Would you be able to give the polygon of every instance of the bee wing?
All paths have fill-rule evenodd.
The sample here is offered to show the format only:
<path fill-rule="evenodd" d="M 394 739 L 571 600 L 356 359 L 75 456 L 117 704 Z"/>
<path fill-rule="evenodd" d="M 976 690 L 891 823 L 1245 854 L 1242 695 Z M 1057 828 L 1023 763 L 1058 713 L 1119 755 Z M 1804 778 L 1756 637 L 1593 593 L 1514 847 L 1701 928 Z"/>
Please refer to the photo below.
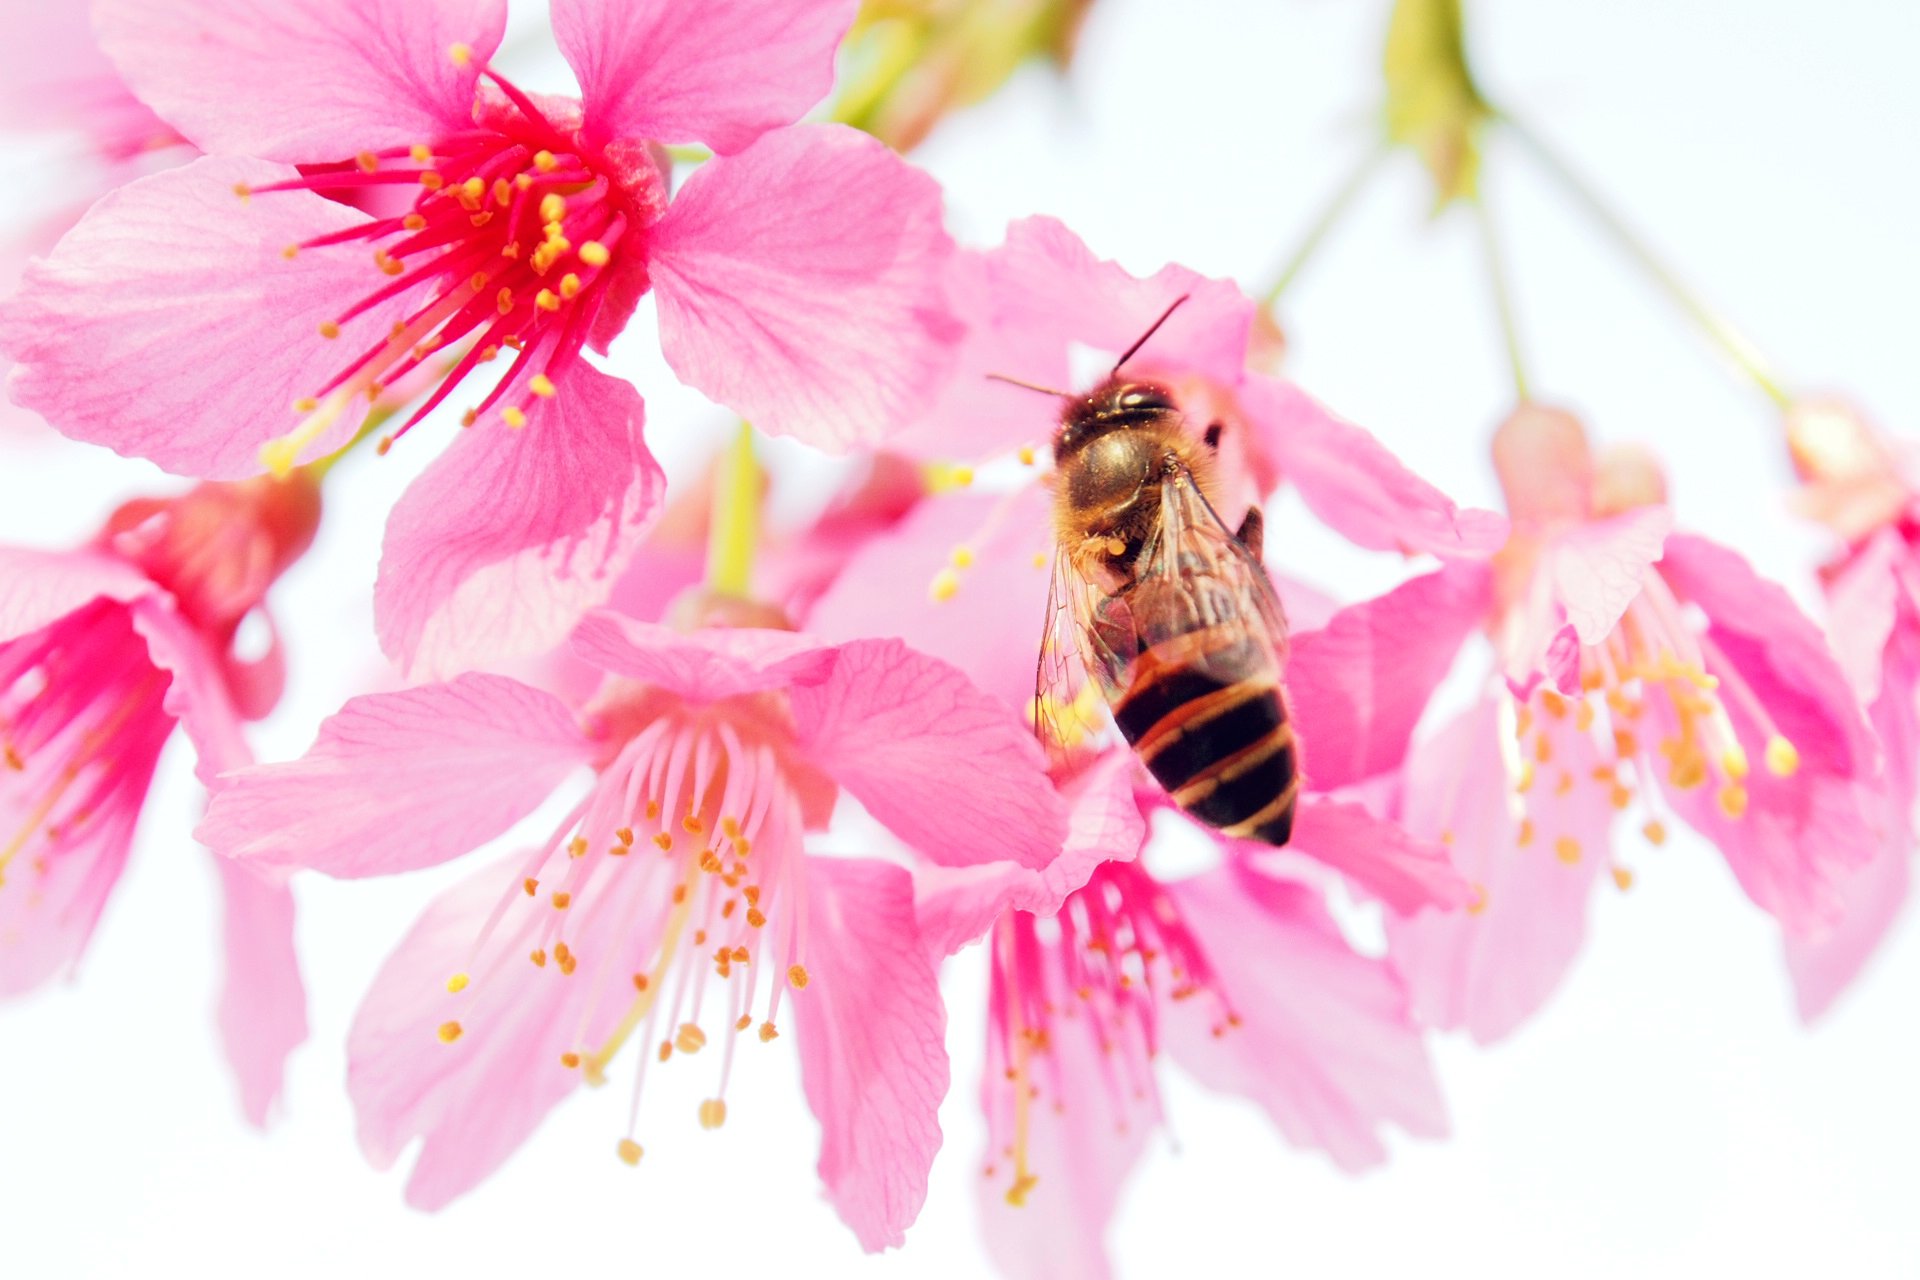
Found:
<path fill-rule="evenodd" d="M 1262 563 L 1221 520 L 1185 467 L 1174 467 L 1162 482 L 1159 530 L 1143 549 L 1136 576 L 1134 616 L 1144 620 L 1148 634 L 1137 637 L 1141 649 L 1171 638 L 1218 626 L 1243 625 L 1272 650 L 1277 666 L 1285 663 L 1288 631 L 1283 609 Z"/>
<path fill-rule="evenodd" d="M 1130 612 L 1125 601 L 1110 596 L 1078 568 L 1075 558 L 1064 549 L 1056 548 L 1036 673 L 1033 718 L 1035 732 L 1049 748 L 1062 753 L 1081 742 L 1100 721 L 1088 698 L 1095 692 L 1111 699 L 1126 687 L 1136 648 Z"/>

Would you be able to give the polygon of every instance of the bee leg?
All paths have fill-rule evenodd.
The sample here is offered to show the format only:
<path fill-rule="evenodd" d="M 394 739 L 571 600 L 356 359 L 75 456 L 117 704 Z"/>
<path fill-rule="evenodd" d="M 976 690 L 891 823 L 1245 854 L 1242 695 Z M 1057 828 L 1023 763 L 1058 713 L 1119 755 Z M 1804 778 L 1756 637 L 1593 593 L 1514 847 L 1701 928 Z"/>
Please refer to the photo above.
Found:
<path fill-rule="evenodd" d="M 1225 427 L 1222 422 L 1217 421 L 1210 424 L 1206 429 L 1203 436 L 1204 442 L 1209 449 L 1217 450 Z"/>
<path fill-rule="evenodd" d="M 1257 564 L 1263 565 L 1264 519 L 1261 509 L 1256 506 L 1250 506 L 1244 519 L 1235 536 L 1247 550 Z"/>

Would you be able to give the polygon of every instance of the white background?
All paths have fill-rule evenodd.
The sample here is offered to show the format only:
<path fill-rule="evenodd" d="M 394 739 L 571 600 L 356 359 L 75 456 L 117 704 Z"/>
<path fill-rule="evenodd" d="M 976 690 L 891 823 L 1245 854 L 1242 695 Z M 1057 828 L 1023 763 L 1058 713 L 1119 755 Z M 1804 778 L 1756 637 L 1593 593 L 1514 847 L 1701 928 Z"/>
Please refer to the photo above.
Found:
<path fill-rule="evenodd" d="M 903 1253 L 865 1259 L 816 1192 L 816 1137 L 787 1052 L 746 1053 L 719 1134 L 692 1124 L 698 1083 L 660 1071 L 649 1084 L 646 1162 L 632 1172 L 610 1157 L 626 1108 L 619 1089 L 572 1099 L 488 1185 L 435 1217 L 401 1206 L 402 1170 L 374 1174 L 355 1151 L 340 1048 L 359 992 L 422 902 L 461 868 L 370 883 L 299 882 L 314 1037 L 293 1059 L 284 1117 L 265 1138 L 241 1126 L 211 1029 L 217 934 L 212 871 L 186 836 L 199 804 L 178 742 L 169 752 L 131 868 L 111 901 L 78 982 L 0 1009 L 0 1274 L 244 1276 L 822 1274 L 972 1276 L 986 1272 L 973 1218 L 982 977 L 977 953 L 949 964 L 955 1082 L 931 1198 Z M 1446 1144 L 1397 1142 L 1391 1166 L 1356 1180 L 1281 1144 L 1251 1107 L 1164 1077 L 1180 1150 L 1161 1142 L 1134 1179 L 1111 1237 L 1120 1275 L 1920 1275 L 1919 933 L 1912 912 L 1856 989 L 1812 1032 L 1794 1021 L 1775 934 L 1707 848 L 1678 840 L 1656 856 L 1634 851 L 1635 889 L 1601 895 L 1586 956 L 1551 1007 L 1503 1046 L 1436 1045 L 1455 1130 Z M 1489 92 L 1533 120 L 1804 386 L 1852 391 L 1898 431 L 1919 423 L 1920 7 L 1907 0 L 1494 1 L 1472 5 L 1473 39 Z M 988 244 L 1011 216 L 1059 214 L 1099 251 L 1146 271 L 1171 258 L 1260 288 L 1368 138 L 1384 2 L 1098 0 L 1068 86 L 1037 71 L 934 137 L 919 158 L 948 184 L 955 232 Z M 1669 460 L 1682 523 L 1736 543 L 1803 596 L 1822 543 L 1784 515 L 1776 420 L 1570 206 L 1500 149 L 1488 184 L 1506 237 L 1537 393 L 1580 409 L 1601 439 L 1656 441 Z M 1494 501 L 1483 442 L 1511 396 L 1469 218 L 1429 220 L 1420 174 L 1404 159 L 1388 171 L 1290 296 L 1290 373 L 1463 500 Z M 321 542 L 276 597 L 296 665 L 292 696 L 256 739 L 264 759 L 296 755 L 341 698 L 380 679 L 367 604 L 383 512 L 428 449 L 342 468 Z M 0 541 L 69 546 L 125 494 L 163 482 L 153 469 L 47 438 L 0 440 Z M 648 398 L 654 447 L 684 466 L 723 419 L 665 374 L 644 319 L 622 353 Z M 1288 512 L 1272 553 L 1305 577 L 1373 588 L 1402 567 L 1343 553 Z M 25 150 L 0 151 L 12 213 L 49 198 Z M 560 87 L 564 73 L 536 52 L 527 78 Z"/>

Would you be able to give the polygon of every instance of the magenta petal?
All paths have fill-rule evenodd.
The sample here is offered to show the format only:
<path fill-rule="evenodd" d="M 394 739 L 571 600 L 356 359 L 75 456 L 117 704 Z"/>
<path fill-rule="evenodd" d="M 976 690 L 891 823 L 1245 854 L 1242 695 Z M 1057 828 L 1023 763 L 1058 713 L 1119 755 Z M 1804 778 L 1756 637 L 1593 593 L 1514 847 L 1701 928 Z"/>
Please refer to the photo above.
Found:
<path fill-rule="evenodd" d="M 437 864 L 496 837 L 539 805 L 573 769 L 590 758 L 595 746 L 581 734 L 570 711 L 552 696 L 504 677 L 468 673 L 449 683 L 353 698 L 323 724 L 316 743 L 300 761 L 248 767 L 229 774 L 215 794 L 196 836 L 220 854 L 289 866 L 308 866 L 342 877 L 385 874 Z"/>
<path fill-rule="evenodd" d="M 20 294 L 0 315 L 0 348 L 18 363 L 7 390 L 16 402 L 41 414 L 66 435 L 185 474 L 218 479 L 259 474 L 261 446 L 298 425 L 294 402 L 311 396 L 350 358 L 361 336 L 385 336 L 398 304 L 379 305 L 347 325 L 335 343 L 320 339 L 317 328 L 366 291 L 370 267 L 361 249 L 349 246 L 305 250 L 289 261 L 281 253 L 289 243 L 362 223 L 364 215 L 305 191 L 276 192 L 241 201 L 232 190 L 236 183 L 261 185 L 295 176 L 290 168 L 235 158 L 204 158 L 129 184 L 99 201 L 46 259 L 28 267 Z M 366 407 L 350 407 L 300 455 L 304 461 L 334 450 L 354 435 Z"/>
<path fill-rule="evenodd" d="M 705 702 L 787 687 L 793 682 L 822 679 L 834 663 L 833 649 L 814 638 L 789 632 L 751 628 L 702 630 L 689 634 L 661 624 L 642 622 L 602 609 L 584 619 L 571 637 L 572 655 L 607 672 L 665 689 L 689 700 Z"/>
<path fill-rule="evenodd" d="M 869 1252 L 900 1245 L 924 1202 L 930 1166 L 942 1140 L 937 1111 L 949 1085 L 944 1009 L 934 968 L 915 926 L 912 880 L 903 868 L 875 861 L 816 858 L 808 862 L 808 987 L 793 994 L 805 1093 L 823 1131 L 818 1170 L 836 1210 Z"/>
<path fill-rule="evenodd" d="M 872 138 L 841 126 L 807 125 L 769 132 L 737 155 L 713 160 L 694 172 L 655 228 L 650 258 L 664 355 L 680 379 L 750 419 L 758 428 L 831 450 L 877 442 L 924 406 L 951 364 L 958 328 L 945 311 L 943 278 L 953 247 L 943 227 L 938 185 Z"/>
<path fill-rule="evenodd" d="M 349 160 L 359 152 L 428 142 L 469 128 L 478 66 L 498 47 L 506 18 L 506 0 L 273 0 L 94 0 L 94 22 L 103 48 L 138 96 L 203 151 L 250 154 L 293 163 Z M 459 65 L 449 54 L 455 43 L 469 46 L 473 58 Z"/>
<path fill-rule="evenodd" d="M 1166 1044 L 1171 1055 L 1205 1086 L 1246 1096 L 1260 1105 L 1292 1144 L 1324 1150 L 1339 1167 L 1350 1172 L 1381 1162 L 1388 1154 L 1379 1130 L 1391 1123 L 1416 1136 L 1442 1137 L 1447 1131 L 1445 1108 L 1421 1035 L 1409 1019 L 1406 996 L 1387 964 L 1353 952 L 1313 889 L 1229 867 L 1166 885 L 1188 923 L 1221 963 L 1215 981 L 1240 1022 L 1219 1035 L 1218 1017 L 1200 1000 L 1163 1003 Z"/>
<path fill-rule="evenodd" d="M 47 552 L 16 548 L 0 548 L 0 643 L 41 629 L 100 597 L 129 602 L 159 590 L 145 575 L 120 559 L 93 551 Z"/>
<path fill-rule="evenodd" d="M 1059 853 L 1066 830 L 1065 808 L 1046 775 L 1046 759 L 1030 730 L 1001 702 L 981 692 L 957 669 L 892 639 L 855 641 L 841 648 L 831 674 L 820 684 L 796 687 L 791 694 L 798 741 L 808 760 L 853 794 L 873 816 L 933 863 L 958 866 L 1008 859 L 1028 867 L 1044 866 Z"/>
<path fill-rule="evenodd" d="M 916 910 L 924 942 L 936 957 L 948 955 L 983 936 L 1003 912 L 1015 909 L 1046 917 L 1055 913 L 1068 896 L 1085 885 L 1096 866 L 1107 861 L 1130 861 L 1136 858 L 1147 836 L 1147 823 L 1134 796 L 1135 762 L 1129 750 L 1108 751 L 1061 789 L 1070 806 L 1068 831 L 1060 856 L 1039 870 L 1004 862 L 966 867 L 933 866 L 915 870 Z"/>
<path fill-rule="evenodd" d="M 1432 839 L 1415 837 L 1393 822 L 1376 817 L 1357 804 L 1308 795 L 1299 803 L 1290 847 L 1342 873 L 1360 889 L 1383 902 L 1393 913 L 1408 914 L 1426 907 L 1456 908 L 1466 905 L 1472 894 L 1469 885 L 1452 866 L 1444 846 Z M 1268 851 L 1265 846 L 1239 841 L 1235 847 L 1244 854 L 1260 855 Z"/>
<path fill-rule="evenodd" d="M 214 858 L 223 889 L 225 974 L 219 1009 L 219 1022 L 225 1051 L 239 1088 L 244 1112 L 251 1123 L 263 1127 L 282 1088 L 285 1058 L 307 1038 L 306 999 L 294 946 L 294 900 L 283 879 L 224 858 Z"/>
<path fill-rule="evenodd" d="M 1409 581 L 1379 597 L 1342 609 L 1320 630 L 1295 634 L 1285 674 L 1289 707 L 1300 741 L 1305 771 L 1315 787 L 1324 790 L 1355 783 L 1400 767 L 1412 734 L 1436 688 L 1451 669 L 1462 643 L 1492 607 L 1492 576 L 1479 564 L 1457 563 Z"/>
<path fill-rule="evenodd" d="M 1646 507 L 1579 526 L 1555 539 L 1548 554 L 1547 572 L 1553 591 L 1582 645 L 1601 643 L 1640 591 L 1647 572 L 1661 554 L 1672 525 L 1672 514 L 1666 507 Z"/>
<path fill-rule="evenodd" d="M 1492 511 L 1461 507 L 1407 468 L 1369 433 L 1336 417 L 1290 383 L 1249 372 L 1239 392 L 1260 452 L 1278 460 L 1284 478 L 1296 485 L 1308 508 L 1331 528 L 1359 546 L 1376 550 L 1429 553 L 1445 557 L 1485 557 L 1503 546 L 1509 529 L 1506 518 Z"/>
<path fill-rule="evenodd" d="M 383 649 L 415 674 L 444 675 L 500 659 L 526 656 L 558 646 L 584 611 L 603 603 L 636 553 L 665 492 L 665 476 L 643 442 L 643 402 L 630 384 L 580 363 L 570 370 L 556 398 L 536 401 L 523 428 L 495 424 L 469 429 L 411 485 L 390 515 L 375 594 L 376 621 Z"/>
<path fill-rule="evenodd" d="M 146 793 L 145 783 L 129 792 L 112 792 L 108 805 L 94 811 L 80 836 L 63 849 L 60 857 L 50 861 L 47 873 L 32 880 L 32 893 L 19 890 L 25 876 L 17 869 L 12 876 L 16 884 L 0 892 L 0 998 L 23 994 L 77 964 L 130 852 L 133 829 Z M 0 793 L 0 830 L 18 831 L 27 819 L 22 797 Z"/>
<path fill-rule="evenodd" d="M 832 87 L 834 51 L 853 19 L 858 5 L 846 0 L 554 0 L 552 18 L 556 41 L 581 82 L 587 135 L 596 142 L 619 138 L 705 144 L 720 155 L 740 151 L 767 130 L 794 122 Z"/>

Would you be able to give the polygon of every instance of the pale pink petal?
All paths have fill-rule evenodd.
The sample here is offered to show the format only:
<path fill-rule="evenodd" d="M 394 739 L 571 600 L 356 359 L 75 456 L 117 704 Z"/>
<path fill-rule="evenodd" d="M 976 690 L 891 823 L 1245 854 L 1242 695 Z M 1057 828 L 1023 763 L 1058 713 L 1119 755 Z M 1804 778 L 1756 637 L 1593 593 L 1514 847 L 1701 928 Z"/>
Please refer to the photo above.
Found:
<path fill-rule="evenodd" d="M 945 311 L 943 278 L 953 245 L 943 228 L 938 185 L 872 138 L 841 126 L 807 125 L 772 131 L 736 155 L 710 161 L 692 175 L 655 228 L 649 262 L 656 288 L 663 355 L 682 380 L 751 420 L 760 429 L 831 450 L 878 442 L 925 405 L 950 365 L 959 328 Z"/>
<path fill-rule="evenodd" d="M 1001 913 L 1014 909 L 1042 916 L 1053 915 L 1068 896 L 1082 887 L 1100 862 L 1136 859 L 1147 835 L 1147 824 L 1135 796 L 1136 765 L 1130 750 L 1108 750 L 1059 789 L 1069 805 L 1068 831 L 1059 857 L 1039 870 L 1004 862 L 965 867 L 933 866 L 915 870 L 916 910 L 923 938 L 934 956 L 945 956 L 984 936 Z"/>
<path fill-rule="evenodd" d="M 1896 623 L 1898 588 L 1895 569 L 1908 554 L 1903 540 L 1891 529 L 1882 531 L 1851 556 L 1840 571 L 1826 583 L 1827 633 L 1836 657 L 1863 705 L 1870 705 L 1879 695 L 1884 653 Z"/>
<path fill-rule="evenodd" d="M 244 735 L 241 718 L 226 683 L 220 656 L 210 649 L 204 636 L 177 611 L 169 597 L 157 595 L 136 602 L 130 613 L 135 628 L 145 640 L 152 662 L 171 676 L 163 704 L 166 711 L 184 726 L 195 749 L 195 774 L 202 784 L 212 788 L 220 774 L 254 763 Z"/>
<path fill-rule="evenodd" d="M 138 785 L 110 793 L 110 803 L 95 810 L 78 837 L 65 844 L 58 858 L 49 859 L 44 874 L 17 866 L 8 871 L 8 884 L 0 892 L 0 997 L 18 996 L 78 964 L 106 901 L 125 864 L 152 768 L 150 763 Z M 27 823 L 31 798 L 0 790 L 0 830 L 18 831 Z"/>
<path fill-rule="evenodd" d="M 1478 564 L 1462 561 L 1409 581 L 1381 596 L 1340 610 L 1321 630 L 1295 634 L 1285 674 L 1290 714 L 1300 738 L 1304 771 L 1314 786 L 1323 790 L 1350 784 L 1399 768 L 1412 734 L 1434 691 L 1452 668 L 1461 645 L 1493 606 L 1491 573 Z"/>
<path fill-rule="evenodd" d="M 130 157 L 177 140 L 172 131 L 132 95 L 96 43 L 86 3 L 49 3 L 45 0 L 0 0 L 0 26 L 9 36 L 0 46 L 0 129 L 23 131 L 71 130 L 81 134 L 94 153 L 106 158 Z"/>
<path fill-rule="evenodd" d="M 1495 704 L 1484 700 L 1455 719 L 1414 753 L 1406 780 L 1404 822 L 1408 829 L 1430 839 L 1445 839 L 1459 872 L 1474 884 L 1474 901 L 1466 911 L 1386 918 L 1389 953 L 1407 984 L 1419 1022 L 1442 1029 L 1465 1028 L 1478 1043 L 1489 1043 L 1510 1033 L 1540 1008 L 1563 979 L 1584 941 L 1592 885 L 1607 863 L 1608 831 L 1614 813 L 1607 789 L 1585 782 L 1600 760 L 1589 739 L 1564 721 L 1542 720 L 1556 761 L 1577 782 L 1562 793 L 1556 785 L 1534 785 L 1525 794 L 1527 828 L 1523 831 L 1513 810 L 1515 791 L 1501 756 Z"/>
<path fill-rule="evenodd" d="M 973 686 L 959 670 L 893 639 L 855 641 L 842 647 L 830 675 L 820 684 L 796 687 L 791 693 L 798 743 L 808 759 L 856 797 L 874 817 L 932 862 L 960 866 L 1005 859 L 1030 867 L 1043 866 L 1059 853 L 1066 830 L 1065 808 L 1046 776 L 1046 759 L 1032 733 L 1008 707 Z"/>
<path fill-rule="evenodd" d="M 1300 800 L 1288 849 L 1308 856 L 1340 872 L 1367 894 L 1379 899 L 1394 913 L 1409 914 L 1427 907 L 1450 909 L 1466 906 L 1472 895 L 1470 887 L 1452 865 L 1445 847 L 1432 837 L 1415 837 L 1393 822 L 1374 816 L 1359 804 L 1309 795 Z M 1241 856 L 1262 860 L 1273 853 L 1271 847 L 1249 841 L 1235 841 L 1230 844 Z"/>
<path fill-rule="evenodd" d="M 1445 557 L 1484 557 L 1504 544 L 1509 524 L 1498 512 L 1461 507 L 1406 467 L 1368 432 L 1336 417 L 1291 383 L 1250 372 L 1240 388 L 1240 399 L 1255 439 L 1255 450 L 1276 462 L 1279 476 L 1295 485 L 1309 509 L 1330 527 L 1361 548 L 1408 553 L 1426 552 Z"/>
<path fill-rule="evenodd" d="M 644 444 L 642 399 L 630 384 L 581 363 L 570 370 L 557 397 L 536 401 L 521 429 L 498 423 L 469 429 L 411 485 L 390 514 L 375 595 L 376 623 L 383 649 L 415 675 L 446 675 L 499 659 L 525 656 L 558 646 L 584 612 L 604 602 L 637 550 L 665 492 L 665 475 Z"/>
<path fill-rule="evenodd" d="M 342 877 L 384 874 L 437 864 L 491 840 L 539 805 L 573 769 L 590 758 L 596 747 L 577 729 L 572 712 L 548 694 L 503 677 L 468 673 L 448 683 L 353 698 L 323 724 L 315 745 L 297 762 L 252 766 L 227 775 L 196 835 L 218 853 L 277 865 L 308 866 Z"/>
<path fill-rule="evenodd" d="M 1673 520 L 1669 508 L 1649 507 L 1582 524 L 1552 541 L 1545 569 L 1553 591 L 1583 646 L 1601 643 L 1640 591 L 1649 568 L 1659 559 Z"/>
<path fill-rule="evenodd" d="M 370 264 L 359 246 L 304 250 L 289 261 L 281 251 L 294 241 L 361 223 L 364 215 L 305 191 L 235 197 L 235 183 L 262 185 L 294 176 L 290 168 L 237 158 L 205 158 L 125 186 L 97 203 L 48 258 L 28 267 L 20 295 L 0 313 L 0 349 L 17 362 L 7 393 L 72 438 L 151 460 L 172 471 L 209 478 L 238 478 L 261 472 L 260 448 L 300 423 L 293 403 L 311 396 L 374 336 L 384 338 L 402 303 L 391 300 L 344 324 L 338 341 L 322 340 L 317 328 L 370 289 Z M 300 454 L 303 460 L 329 452 L 352 437 L 366 411 L 351 405 Z"/>
<path fill-rule="evenodd" d="M 1123 1189 L 1161 1119 L 1156 1095 L 1119 1097 L 1107 1085 L 1113 1070 L 1099 1053 L 1097 1037 L 1084 1016 L 1069 1007 L 1049 1038 L 1050 1069 L 1036 1073 L 1042 1088 L 1057 1075 L 1069 1094 L 1034 1099 L 1028 1124 L 1026 1158 L 1035 1181 L 1018 1206 L 1006 1199 L 1015 1174 L 1003 1149 L 988 1152 L 988 1173 L 975 1179 L 985 1247 L 1000 1272 L 1013 1280 L 1106 1280 L 1112 1273 L 1104 1241 Z M 999 1076 L 982 1080 L 982 1092 L 990 1109 L 994 1095 L 1008 1086 Z"/>
<path fill-rule="evenodd" d="M 100 597 L 128 602 L 158 591 L 154 584 L 133 566 L 115 557 L 93 551 L 49 552 L 18 548 L 0 548 L 0 643 L 41 629 Z"/>
<path fill-rule="evenodd" d="M 480 65 L 498 47 L 507 14 L 505 0 L 276 0 L 94 0 L 94 21 L 102 47 L 140 98 L 202 150 L 256 155 L 292 163 L 341 161 L 367 151 L 427 142 L 470 128 L 474 86 Z M 472 59 L 458 63 L 449 53 L 456 43 L 470 47 Z"/>
<path fill-rule="evenodd" d="M 1387 1153 L 1380 1130 L 1391 1124 L 1420 1137 L 1443 1137 L 1447 1130 L 1445 1107 L 1420 1034 L 1410 1020 L 1406 994 L 1386 962 L 1360 956 L 1350 948 L 1315 891 L 1303 885 L 1263 877 L 1243 867 L 1228 867 L 1166 885 L 1185 919 L 1218 962 L 1216 983 L 1239 1022 L 1223 1029 L 1204 999 L 1162 1003 L 1165 1042 L 1172 1057 L 1206 1086 L 1246 1096 L 1261 1106 L 1291 1144 L 1323 1150 L 1343 1170 L 1354 1171 L 1385 1160 Z"/>
<path fill-rule="evenodd" d="M 282 877 L 222 858 L 215 858 L 223 890 L 224 979 L 219 1007 L 219 1023 L 226 1054 L 239 1088 L 244 1112 L 251 1124 L 263 1126 L 280 1094 L 286 1057 L 307 1037 L 306 1000 L 294 946 L 294 900 Z"/>
<path fill-rule="evenodd" d="M 934 967 L 915 926 L 912 879 L 901 867 L 874 861 L 817 858 L 807 866 L 808 987 L 793 994 L 804 1090 L 823 1131 L 818 1170 L 836 1210 L 869 1252 L 900 1245 L 924 1202 L 930 1166 L 942 1140 L 937 1111 L 949 1085 L 949 1069 L 944 1042 L 945 1016 Z"/>
<path fill-rule="evenodd" d="M 1023 715 L 1032 704 L 1055 548 L 1046 489 L 1033 483 L 1010 495 L 965 491 L 946 494 L 924 501 L 894 527 L 871 537 L 853 556 L 803 619 L 808 631 L 838 641 L 889 634 L 964 671 L 980 687 Z M 955 589 L 950 598 L 938 599 L 933 593 L 942 573 L 951 576 Z M 957 549 L 964 548 L 971 563 L 962 571 L 951 567 Z"/>
<path fill-rule="evenodd" d="M 834 51 L 858 9 L 853 0 L 554 0 L 552 15 L 555 39 L 581 82 L 587 137 L 600 142 L 616 138 L 647 139 L 667 143 L 701 143 L 724 155 L 739 151 L 767 130 L 794 122 L 825 95 L 832 84 Z"/>
<path fill-rule="evenodd" d="M 602 609 L 584 619 L 570 640 L 573 655 L 606 671 L 665 689 L 691 701 L 712 701 L 786 687 L 794 682 L 822 679 L 835 661 L 831 647 L 810 636 L 759 628 L 713 629 L 684 633 L 662 624 L 637 621 Z"/>

